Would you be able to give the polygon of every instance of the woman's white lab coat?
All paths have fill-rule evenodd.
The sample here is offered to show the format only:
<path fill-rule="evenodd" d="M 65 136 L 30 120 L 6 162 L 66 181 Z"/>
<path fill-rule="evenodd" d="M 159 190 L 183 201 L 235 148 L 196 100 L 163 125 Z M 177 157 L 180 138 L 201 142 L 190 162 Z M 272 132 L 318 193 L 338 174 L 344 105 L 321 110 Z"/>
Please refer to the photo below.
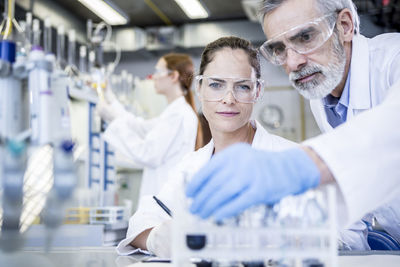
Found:
<path fill-rule="evenodd" d="M 214 148 L 213 139 L 206 146 L 199 150 L 186 156 L 182 161 L 170 174 L 168 182 L 163 187 L 158 195 L 162 202 L 174 212 L 176 205 L 176 192 L 184 191 L 182 172 L 188 173 L 188 177 L 192 177 L 204 164 L 210 160 Z M 128 244 L 139 234 L 145 230 L 158 225 L 164 221 L 170 219 L 168 215 L 159 207 L 151 196 L 145 196 L 142 200 L 136 213 L 130 218 L 127 238 L 121 241 L 117 248 L 117 252 L 121 255 L 128 255 L 138 251 L 145 252 Z M 270 134 L 256 121 L 256 132 L 253 140 L 252 147 L 265 150 L 278 151 L 293 148 L 297 144 L 281 137 Z"/>
<path fill-rule="evenodd" d="M 140 196 L 157 194 L 167 179 L 167 173 L 169 169 L 177 164 L 187 154 L 194 151 L 197 133 L 198 123 L 197 117 L 191 106 L 187 102 L 183 96 L 170 103 L 158 118 L 147 120 L 137 117 L 130 113 L 125 112 L 124 115 L 114 120 L 108 127 L 104 134 L 105 140 L 117 150 L 127 157 L 133 165 L 132 167 L 143 168 L 143 174 L 140 192 Z"/>

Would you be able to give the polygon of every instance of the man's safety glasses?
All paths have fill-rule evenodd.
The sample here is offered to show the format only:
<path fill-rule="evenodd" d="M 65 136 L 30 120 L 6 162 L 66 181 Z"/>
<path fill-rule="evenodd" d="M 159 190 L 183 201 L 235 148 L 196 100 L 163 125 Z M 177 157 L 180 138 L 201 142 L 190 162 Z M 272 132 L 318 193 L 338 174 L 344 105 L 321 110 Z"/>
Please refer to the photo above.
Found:
<path fill-rule="evenodd" d="M 285 63 L 287 58 L 287 49 L 291 49 L 300 54 L 305 54 L 310 53 L 322 46 L 331 36 L 337 20 L 328 19 L 338 13 L 330 13 L 330 14 L 320 17 L 312 21 L 295 27 L 267 41 L 260 47 L 260 51 L 263 56 L 272 63 L 276 65 L 281 65 Z"/>
<path fill-rule="evenodd" d="M 244 103 L 255 103 L 262 95 L 264 88 L 264 84 L 263 80 L 259 79 L 239 78 L 230 78 L 210 77 L 202 75 L 195 76 L 196 84 L 196 91 L 199 96 L 206 101 L 217 102 L 223 100 L 226 95 L 231 92 L 236 101 Z"/>

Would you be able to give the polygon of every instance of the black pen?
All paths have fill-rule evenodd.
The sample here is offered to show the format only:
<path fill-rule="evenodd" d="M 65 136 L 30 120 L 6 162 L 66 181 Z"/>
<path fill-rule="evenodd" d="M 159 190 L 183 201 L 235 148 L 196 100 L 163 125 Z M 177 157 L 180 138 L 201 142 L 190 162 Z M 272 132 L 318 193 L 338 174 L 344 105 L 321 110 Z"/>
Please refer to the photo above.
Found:
<path fill-rule="evenodd" d="M 153 196 L 153 198 L 162 209 L 171 217 L 172 217 L 172 215 L 170 209 L 162 202 L 155 196 Z"/>

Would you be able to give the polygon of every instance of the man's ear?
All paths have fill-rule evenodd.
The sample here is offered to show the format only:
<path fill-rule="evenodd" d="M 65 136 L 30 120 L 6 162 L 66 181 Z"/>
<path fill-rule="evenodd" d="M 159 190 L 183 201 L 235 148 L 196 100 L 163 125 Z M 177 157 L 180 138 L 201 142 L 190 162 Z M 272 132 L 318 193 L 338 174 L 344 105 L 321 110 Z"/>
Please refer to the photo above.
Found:
<path fill-rule="evenodd" d="M 351 42 L 353 38 L 354 34 L 354 26 L 352 14 L 350 10 L 346 8 L 339 12 L 337 20 L 337 28 L 340 38 L 341 42 Z"/>

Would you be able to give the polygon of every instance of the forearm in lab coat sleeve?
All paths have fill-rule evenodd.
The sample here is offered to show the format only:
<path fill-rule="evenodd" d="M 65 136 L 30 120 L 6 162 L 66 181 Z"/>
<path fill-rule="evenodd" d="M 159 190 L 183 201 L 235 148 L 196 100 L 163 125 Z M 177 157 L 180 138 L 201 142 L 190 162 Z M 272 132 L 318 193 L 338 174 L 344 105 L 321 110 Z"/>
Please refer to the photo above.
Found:
<path fill-rule="evenodd" d="M 390 70 L 392 70 L 388 72 L 388 85 L 390 86 L 400 81 L 400 52 L 399 52 L 396 57 L 393 58 L 392 61 L 390 65 Z"/>
<path fill-rule="evenodd" d="M 383 103 L 375 108 L 359 115 L 347 123 L 340 126 L 333 131 L 307 141 L 304 144 L 313 148 L 316 153 L 323 159 L 332 172 L 344 198 L 346 209 L 346 216 L 341 222 L 343 228 L 361 218 L 368 212 L 373 210 L 400 194 L 400 81 L 392 87 Z"/>
<path fill-rule="evenodd" d="M 130 219 L 126 238 L 120 242 L 117 248 L 117 252 L 121 255 L 128 255 L 134 253 L 146 253 L 146 251 L 133 247 L 130 244 L 136 237 L 144 231 L 159 225 L 165 221 L 172 219 L 167 214 L 156 202 L 151 196 L 148 195 L 143 197 L 139 202 L 139 206 L 136 212 Z M 174 214 L 177 203 L 179 194 L 184 194 L 184 186 L 182 172 L 186 170 L 185 166 L 182 162 L 169 171 L 168 175 L 168 179 L 157 196 Z"/>
<path fill-rule="evenodd" d="M 137 131 L 137 129 L 134 125 L 134 123 L 128 123 L 126 118 L 120 118 L 113 121 L 109 126 L 104 134 L 105 140 L 113 146 L 117 150 L 123 154 L 131 160 L 134 166 L 139 168 L 150 167 L 152 168 L 157 167 L 163 163 L 168 153 L 173 149 L 180 149 L 177 147 L 172 147 L 172 144 L 179 144 L 178 135 L 183 130 L 182 125 L 182 118 L 178 115 L 167 120 L 158 120 L 158 122 L 147 134 L 143 136 L 141 131 Z"/>
<path fill-rule="evenodd" d="M 154 118 L 150 119 L 144 119 L 141 117 L 137 116 L 130 112 L 126 112 L 121 114 L 121 116 L 111 123 L 112 125 L 115 121 L 115 123 L 123 125 L 125 124 L 127 128 L 129 128 L 134 129 L 134 130 L 137 134 L 143 138 L 157 125 L 159 118 L 159 117 Z"/>
<path fill-rule="evenodd" d="M 124 116 L 129 113 L 121 103 L 116 99 L 111 103 L 111 108 L 115 111 L 118 116 Z"/>
<path fill-rule="evenodd" d="M 124 106 L 116 99 L 111 103 L 111 108 L 115 111 L 117 115 L 116 115 L 119 120 L 121 120 L 125 121 L 126 125 L 136 130 L 136 132 L 140 135 L 144 137 L 156 124 L 158 118 L 155 118 L 146 120 L 126 110 Z"/>
<path fill-rule="evenodd" d="M 152 228 L 160 224 L 164 221 L 170 219 L 168 215 L 166 215 L 164 211 L 159 208 L 152 196 L 148 195 L 143 197 L 139 202 L 140 204 L 137 211 L 135 213 L 129 220 L 129 225 L 127 233 L 126 238 L 118 244 L 117 249 L 118 254 L 123 255 L 127 255 L 135 253 L 149 253 L 145 250 L 140 249 L 132 246 L 130 244 L 136 237 L 144 231 L 148 229 Z"/>

